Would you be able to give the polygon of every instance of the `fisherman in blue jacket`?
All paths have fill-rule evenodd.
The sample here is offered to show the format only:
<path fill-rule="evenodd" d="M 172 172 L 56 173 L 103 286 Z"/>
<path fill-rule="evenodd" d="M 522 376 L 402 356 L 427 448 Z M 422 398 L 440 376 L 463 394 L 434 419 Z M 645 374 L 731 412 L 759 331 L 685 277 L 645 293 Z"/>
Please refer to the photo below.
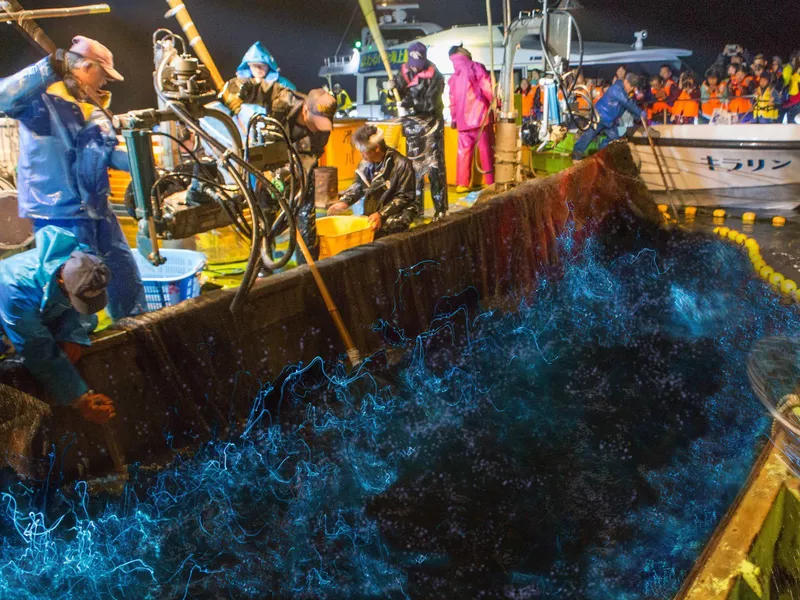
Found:
<path fill-rule="evenodd" d="M 73 406 L 86 419 L 96 423 L 105 423 L 115 415 L 113 402 L 106 396 L 92 392 L 73 365 L 81 356 L 80 347 L 90 345 L 88 334 L 97 324 L 96 314 L 106 305 L 110 271 L 98 257 L 88 253 L 89 248 L 80 244 L 74 233 L 58 227 L 46 226 L 35 233 L 36 248 L 0 261 L 0 321 L 7 336 L 26 367 L 41 383 L 57 404 Z"/>
<path fill-rule="evenodd" d="M 19 216 L 33 220 L 34 232 L 48 225 L 55 225 L 70 231 L 104 260 L 114 277 L 109 286 L 108 314 L 115 320 L 144 311 L 146 304 L 143 286 L 133 255 L 108 200 L 110 190 L 108 167 L 129 171 L 126 153 L 117 149 L 117 139 L 112 124 L 101 109 L 87 101 L 88 89 L 107 105 L 111 95 L 101 89 L 109 79 L 121 81 L 123 77 L 114 69 L 112 53 L 96 41 L 77 35 L 69 51 L 60 50 L 12 76 L 0 80 L 0 111 L 20 122 L 20 156 L 18 168 L 19 194 Z"/>
<path fill-rule="evenodd" d="M 637 87 L 639 82 L 638 76 L 633 73 L 628 73 L 623 80 L 619 80 L 613 84 L 597 103 L 595 109 L 599 121 L 582 134 L 575 144 L 572 156 L 573 160 L 581 160 L 591 142 L 599 135 L 604 134 L 606 138 L 600 142 L 599 149 L 605 148 L 611 142 L 620 138 L 619 127 L 619 120 L 627 110 L 636 118 L 647 115 L 630 97 Z"/>

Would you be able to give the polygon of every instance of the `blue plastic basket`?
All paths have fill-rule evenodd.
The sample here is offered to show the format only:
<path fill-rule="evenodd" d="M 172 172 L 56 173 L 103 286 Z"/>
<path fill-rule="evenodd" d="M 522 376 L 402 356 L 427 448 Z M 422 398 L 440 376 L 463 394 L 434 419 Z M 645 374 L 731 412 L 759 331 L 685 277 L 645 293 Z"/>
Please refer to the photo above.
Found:
<path fill-rule="evenodd" d="M 154 311 L 167 306 L 171 306 L 190 298 L 197 297 L 200 293 L 199 273 L 205 268 L 206 258 L 204 254 L 195 251 L 176 249 L 161 249 L 160 252 L 167 262 L 159 267 L 154 266 L 134 248 L 133 253 L 143 281 L 148 311 Z"/>

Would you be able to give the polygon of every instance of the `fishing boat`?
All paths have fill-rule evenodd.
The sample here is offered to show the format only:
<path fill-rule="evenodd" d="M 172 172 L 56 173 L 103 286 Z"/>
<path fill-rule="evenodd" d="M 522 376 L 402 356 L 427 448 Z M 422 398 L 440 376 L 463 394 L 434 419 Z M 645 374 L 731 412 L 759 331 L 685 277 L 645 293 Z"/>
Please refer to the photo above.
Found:
<path fill-rule="evenodd" d="M 757 208 L 770 211 L 782 211 L 795 209 L 800 203 L 800 125 L 794 124 L 736 124 L 732 125 L 658 125 L 650 128 L 654 146 L 670 189 L 679 192 L 673 196 L 678 203 L 697 206 L 721 206 L 739 208 Z M 656 158 L 644 132 L 637 132 L 630 142 L 641 162 L 641 175 L 652 192 L 661 193 L 666 192 Z"/>
<path fill-rule="evenodd" d="M 769 124 L 657 125 L 650 128 L 657 154 L 664 170 L 668 186 L 679 203 L 697 206 L 719 206 L 777 211 L 792 210 L 800 204 L 800 124 Z M 503 29 L 499 26 L 474 25 L 443 28 L 437 24 L 409 21 L 409 12 L 419 8 L 418 4 L 377 5 L 381 32 L 385 38 L 391 68 L 398 69 L 407 59 L 407 48 L 418 40 L 429 47 L 429 58 L 445 76 L 452 74 L 453 67 L 448 55 L 450 46 L 462 44 L 470 49 L 475 60 L 498 72 L 503 62 Z M 636 72 L 656 72 L 663 63 L 677 69 L 692 52 L 688 49 L 649 47 L 644 44 L 648 32 L 639 31 L 634 34 L 636 40 L 632 45 L 589 41 L 569 49 L 570 64 L 581 64 L 587 77 L 610 76 L 621 63 Z M 354 78 L 358 105 L 355 116 L 378 121 L 387 119 L 380 102 L 381 87 L 388 77 L 368 28 L 363 28 L 360 46 L 350 56 L 327 59 L 318 73 L 330 82 L 334 78 L 349 86 L 348 78 Z M 570 131 L 564 139 L 540 152 L 525 148 L 523 163 L 536 175 L 550 175 L 572 165 L 570 156 L 578 132 Z M 656 195 L 667 192 L 646 133 L 640 130 L 630 138 L 634 156 L 640 161 L 642 177 Z M 542 73 L 543 51 L 539 36 L 527 34 L 514 57 L 514 85 L 536 68 Z M 447 136 L 445 146 L 456 144 L 455 136 Z M 446 118 L 449 98 L 446 92 L 444 96 Z M 455 157 L 455 151 L 447 152 L 448 159 Z M 455 171 L 455 164 L 448 164 L 448 171 Z"/>

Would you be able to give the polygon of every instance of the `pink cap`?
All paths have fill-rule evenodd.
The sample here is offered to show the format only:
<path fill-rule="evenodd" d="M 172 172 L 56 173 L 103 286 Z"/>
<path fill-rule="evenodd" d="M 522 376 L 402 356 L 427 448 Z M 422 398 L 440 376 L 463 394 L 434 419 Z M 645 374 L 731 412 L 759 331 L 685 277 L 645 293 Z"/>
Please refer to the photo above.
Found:
<path fill-rule="evenodd" d="M 124 77 L 114 68 L 113 55 L 109 49 L 95 40 L 82 36 L 76 36 L 72 41 L 72 46 L 69 51 L 72 52 L 97 63 L 102 67 L 110 78 L 117 81 L 124 81 Z"/>

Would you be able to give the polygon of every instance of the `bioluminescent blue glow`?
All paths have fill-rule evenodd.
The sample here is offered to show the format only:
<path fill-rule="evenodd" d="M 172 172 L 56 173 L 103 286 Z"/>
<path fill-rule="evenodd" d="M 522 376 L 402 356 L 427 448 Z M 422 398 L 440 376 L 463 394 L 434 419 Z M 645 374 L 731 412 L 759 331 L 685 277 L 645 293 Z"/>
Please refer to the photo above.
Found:
<path fill-rule="evenodd" d="M 3 542 L 0 548 L 0 598 L 563 598 L 597 600 L 661 599 L 673 596 L 713 530 L 743 484 L 768 430 L 768 419 L 749 387 L 744 365 L 748 350 L 759 337 L 797 331 L 800 318 L 750 275 L 750 265 L 737 249 L 711 239 L 620 222 L 608 225 L 577 254 L 565 247 L 563 268 L 510 313 L 487 310 L 477 315 L 457 308 L 437 319 L 429 332 L 412 340 L 386 322 L 375 325 L 408 353 L 398 366 L 379 372 L 366 367 L 354 375 L 320 361 L 290 369 L 255 399 L 249 423 L 235 438 L 206 443 L 192 459 L 178 459 L 154 477 L 136 476 L 120 498 L 89 497 L 85 482 L 50 499 L 44 511 L 33 486 L 9 485 L 2 497 Z M 399 275 L 398 284 L 414 285 L 414 268 Z"/>

